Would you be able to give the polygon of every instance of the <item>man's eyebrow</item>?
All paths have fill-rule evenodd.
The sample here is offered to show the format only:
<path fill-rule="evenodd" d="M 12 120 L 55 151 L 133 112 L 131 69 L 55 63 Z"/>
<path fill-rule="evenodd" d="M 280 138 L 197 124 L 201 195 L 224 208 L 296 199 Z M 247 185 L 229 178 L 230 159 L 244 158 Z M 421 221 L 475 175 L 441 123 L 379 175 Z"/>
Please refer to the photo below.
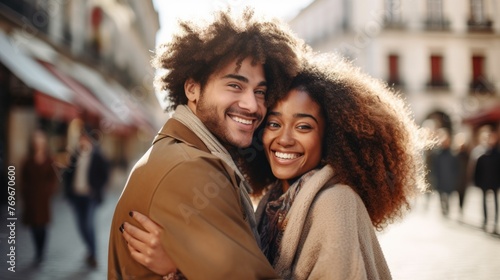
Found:
<path fill-rule="evenodd" d="M 317 119 L 312 115 L 303 113 L 297 113 L 292 116 L 295 118 L 309 118 L 313 119 L 316 123 L 319 123 Z M 270 111 L 269 113 L 268 111 L 268 115 L 277 116 L 281 116 L 282 114 L 282 113 L 274 111 Z"/>
<path fill-rule="evenodd" d="M 248 78 L 245 77 L 241 75 L 232 74 L 228 74 L 224 76 L 221 78 L 226 79 L 234 79 L 238 80 L 242 82 L 248 83 L 249 82 Z"/>
<path fill-rule="evenodd" d="M 235 74 L 228 74 L 224 76 L 221 78 L 226 79 L 235 79 L 242 82 L 247 83 L 249 83 L 249 79 L 244 76 Z M 257 85 L 260 86 L 267 86 L 267 82 L 266 81 L 262 81 Z"/>

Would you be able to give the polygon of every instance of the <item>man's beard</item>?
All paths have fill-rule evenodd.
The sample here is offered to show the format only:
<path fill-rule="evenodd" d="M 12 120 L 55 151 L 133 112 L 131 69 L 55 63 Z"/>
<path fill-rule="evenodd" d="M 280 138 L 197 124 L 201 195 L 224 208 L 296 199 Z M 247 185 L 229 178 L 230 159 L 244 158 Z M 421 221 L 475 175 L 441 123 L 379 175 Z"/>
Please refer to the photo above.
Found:
<path fill-rule="evenodd" d="M 249 140 L 247 144 L 243 145 L 233 138 L 228 128 L 224 124 L 225 118 L 229 118 L 228 114 L 232 113 L 250 118 L 255 118 L 258 124 L 264 117 L 260 114 L 256 113 L 250 114 L 233 107 L 230 107 L 225 110 L 224 114 L 220 120 L 219 117 L 217 107 L 213 104 L 208 104 L 202 93 L 198 102 L 196 110 L 198 118 L 202 121 L 207 128 L 224 146 L 241 147 L 250 145 L 252 140 L 252 136 L 249 136 Z"/>

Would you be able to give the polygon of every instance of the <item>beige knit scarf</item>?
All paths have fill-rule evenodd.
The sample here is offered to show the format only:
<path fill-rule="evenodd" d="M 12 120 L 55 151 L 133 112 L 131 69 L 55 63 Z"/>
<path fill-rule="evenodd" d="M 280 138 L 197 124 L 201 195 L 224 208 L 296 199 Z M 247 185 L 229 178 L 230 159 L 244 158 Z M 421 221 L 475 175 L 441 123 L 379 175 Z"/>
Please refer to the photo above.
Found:
<path fill-rule="evenodd" d="M 187 105 L 178 105 L 172 117 L 180 122 L 194 132 L 213 154 L 222 160 L 233 169 L 240 179 L 240 183 L 239 187 L 240 197 L 248 222 L 259 246 L 260 246 L 260 238 L 258 233 L 252 204 L 248 194 L 251 190 L 250 186 L 234 162 L 231 156 L 227 150 L 211 132 L 206 127 L 195 114 L 191 111 Z"/>

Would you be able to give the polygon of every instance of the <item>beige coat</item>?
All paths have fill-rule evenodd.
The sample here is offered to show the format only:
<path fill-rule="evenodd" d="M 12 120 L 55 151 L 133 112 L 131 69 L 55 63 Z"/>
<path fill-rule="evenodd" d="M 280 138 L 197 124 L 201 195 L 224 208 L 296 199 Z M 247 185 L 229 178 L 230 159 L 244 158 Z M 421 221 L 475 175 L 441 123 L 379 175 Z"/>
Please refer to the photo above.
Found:
<path fill-rule="evenodd" d="M 300 190 L 287 215 L 286 227 L 280 244 L 280 255 L 275 261 L 274 266 L 276 271 L 285 279 L 337 279 L 341 280 L 350 279 L 391 279 L 391 275 L 366 209 L 360 197 L 349 186 L 333 183 L 333 169 L 327 166 L 311 177 Z M 266 195 L 261 202 L 257 211 L 257 219 L 259 223 L 268 199 Z"/>
<path fill-rule="evenodd" d="M 277 276 L 260 249 L 245 218 L 254 213 L 246 213 L 242 206 L 239 188 L 239 179 L 235 172 L 219 158 L 211 154 L 205 145 L 192 131 L 175 119 L 170 119 L 159 133 L 149 151 L 141 158 L 132 171 L 125 188 L 117 204 L 111 227 L 109 248 L 108 279 L 162 279 L 132 259 L 128 250 L 126 242 L 119 230 L 120 225 L 126 221 L 139 226 L 128 214 L 133 209 L 146 215 L 164 228 L 162 239 L 163 245 L 181 272 L 189 279 L 273 279 Z"/>

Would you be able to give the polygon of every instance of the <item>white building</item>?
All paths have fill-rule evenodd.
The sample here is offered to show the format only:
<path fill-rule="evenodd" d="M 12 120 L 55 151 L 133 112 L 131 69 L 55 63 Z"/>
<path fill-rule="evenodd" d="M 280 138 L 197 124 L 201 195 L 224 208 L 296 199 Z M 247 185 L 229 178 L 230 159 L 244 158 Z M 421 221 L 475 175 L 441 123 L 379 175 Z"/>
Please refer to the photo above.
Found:
<path fill-rule="evenodd" d="M 429 0 L 425 1 L 393 0 L 315 0 L 290 21 L 291 28 L 317 51 L 323 52 L 338 51 L 348 57 L 370 74 L 386 81 L 400 91 L 406 97 L 414 112 L 417 122 L 421 123 L 428 118 L 437 120 L 439 126 L 447 127 L 456 132 L 463 131 L 467 132 L 474 131 L 479 125 L 490 122 L 494 124 L 498 124 L 498 119 L 487 118 L 472 122 L 472 126 L 462 124 L 464 119 L 499 103 L 500 77 L 500 0 Z"/>
<path fill-rule="evenodd" d="M 29 137 L 34 127 L 41 126 L 48 132 L 52 150 L 59 154 L 65 153 L 75 144 L 74 125 L 84 123 L 97 131 L 104 151 L 113 162 L 122 166 L 132 163 L 150 146 L 152 139 L 163 122 L 164 115 L 154 94 L 153 84 L 154 72 L 150 62 L 155 45 L 156 34 L 159 29 L 158 14 L 151 1 L 117 0 L 75 0 L 53 1 L 29 0 L 2 0 L 0 4 L 0 124 L 0 167 L 2 171 L 9 164 L 18 166 L 26 155 Z"/>

